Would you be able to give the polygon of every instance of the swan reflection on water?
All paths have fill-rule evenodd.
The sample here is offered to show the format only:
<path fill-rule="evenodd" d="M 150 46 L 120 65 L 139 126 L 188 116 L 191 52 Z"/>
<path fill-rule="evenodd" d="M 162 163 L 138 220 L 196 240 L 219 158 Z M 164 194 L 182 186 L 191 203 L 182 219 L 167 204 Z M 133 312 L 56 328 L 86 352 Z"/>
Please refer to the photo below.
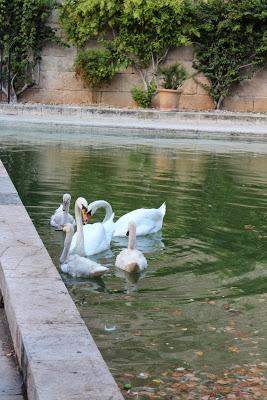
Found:
<path fill-rule="evenodd" d="M 84 302 L 84 298 L 83 294 L 85 294 L 89 292 L 98 293 L 105 292 L 106 290 L 106 286 L 104 281 L 102 277 L 98 277 L 87 279 L 89 278 L 72 278 L 71 276 L 67 275 L 64 274 L 64 281 L 67 285 L 71 294 L 75 296 L 80 304 L 81 306 Z"/>
<path fill-rule="evenodd" d="M 162 231 L 159 231 L 159 232 L 152 234 L 144 236 L 137 236 L 136 239 L 136 248 L 143 253 L 151 253 L 158 252 L 164 248 L 165 246 L 162 240 Z M 121 250 L 122 249 L 127 247 L 128 243 L 128 238 L 126 237 L 113 237 L 112 240 L 112 245 L 114 245 Z"/>
<path fill-rule="evenodd" d="M 143 278 L 144 278 L 145 274 L 145 270 L 140 273 L 130 273 L 119 268 L 115 268 L 115 276 L 124 280 L 125 282 L 125 292 L 128 294 L 133 293 L 138 291 L 138 281 Z"/>

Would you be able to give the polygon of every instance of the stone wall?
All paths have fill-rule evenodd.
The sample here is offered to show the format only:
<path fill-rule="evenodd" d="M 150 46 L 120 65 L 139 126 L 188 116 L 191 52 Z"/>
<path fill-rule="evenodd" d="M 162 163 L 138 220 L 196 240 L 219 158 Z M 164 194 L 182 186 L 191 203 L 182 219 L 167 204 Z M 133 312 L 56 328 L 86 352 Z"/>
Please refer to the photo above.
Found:
<path fill-rule="evenodd" d="M 133 100 L 130 91 L 133 86 L 142 86 L 141 80 L 131 67 L 116 76 L 110 85 L 103 86 L 100 90 L 94 93 L 84 84 L 80 78 L 76 78 L 73 68 L 73 63 L 76 52 L 75 47 L 65 48 L 54 45 L 46 48 L 43 52 L 40 68 L 37 74 L 37 85 L 26 92 L 19 100 L 23 102 L 34 102 L 50 104 L 61 104 L 90 105 L 95 104 L 105 106 L 136 108 L 137 106 Z M 251 112 L 267 112 L 267 68 L 257 74 L 253 79 L 243 82 L 235 88 L 231 96 L 224 101 L 223 108 L 230 111 Z M 182 110 L 212 110 L 214 107 L 213 102 L 201 85 L 192 79 L 185 80 L 179 108 Z M 191 47 L 182 47 L 173 51 L 169 54 L 168 63 L 179 62 L 185 66 L 190 75 L 194 72 L 192 67 L 193 51 Z M 205 77 L 198 76 L 198 80 L 205 84 Z M 153 105 L 157 107 L 157 96 L 155 96 Z"/>

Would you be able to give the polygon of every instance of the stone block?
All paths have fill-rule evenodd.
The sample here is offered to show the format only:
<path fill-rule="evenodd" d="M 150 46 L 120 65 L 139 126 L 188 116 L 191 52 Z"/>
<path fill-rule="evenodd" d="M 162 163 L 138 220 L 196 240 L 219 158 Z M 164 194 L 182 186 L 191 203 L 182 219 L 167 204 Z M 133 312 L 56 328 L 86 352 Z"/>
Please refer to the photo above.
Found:
<path fill-rule="evenodd" d="M 23 94 L 23 96 L 21 96 L 21 100 L 24 101 L 29 101 L 38 103 L 51 104 L 62 104 L 63 102 L 63 96 L 64 92 L 60 90 L 53 90 L 55 91 L 42 89 L 33 88 L 35 89 L 30 89 Z"/>
<path fill-rule="evenodd" d="M 13 184 L 9 178 L 8 176 L 1 176 L 0 174 L 0 194 L 8 195 L 9 194 L 13 195 L 14 193 L 18 198 L 17 193 L 17 192 Z M 4 204 L 1 201 L 0 199 L 0 204 Z M 6 200 L 5 203 L 6 205 Z"/>
<path fill-rule="evenodd" d="M 57 270 L 56 270 L 52 261 L 49 256 L 45 247 L 27 246 L 21 244 L 15 241 L 12 245 L 11 243 L 0 259 L 2 268 L 6 271 L 6 276 L 11 277 L 19 277 L 21 278 L 31 276 L 29 277 L 34 277 L 51 278 L 60 279 Z"/>
<path fill-rule="evenodd" d="M 88 89 L 86 89 L 82 90 L 70 91 L 66 90 L 62 92 L 62 103 L 65 104 L 71 104 L 88 105 L 93 103 L 93 96 L 92 92 Z"/>
<path fill-rule="evenodd" d="M 267 82 L 267 67 L 265 67 L 265 68 L 257 72 L 257 73 L 254 78 L 254 79 L 258 79 L 263 80 Z"/>
<path fill-rule="evenodd" d="M 71 300 L 69 296 L 66 288 L 60 277 L 43 278 L 40 281 L 40 277 L 23 277 L 5 276 L 5 284 L 1 281 L 2 294 L 5 300 L 5 305 L 7 316 L 16 315 L 16 324 L 21 325 L 29 325 L 50 324 L 81 323 L 81 318 L 75 305 Z"/>
<path fill-rule="evenodd" d="M 44 48 L 42 52 L 42 56 L 47 56 L 60 57 L 66 57 L 66 53 L 67 55 L 71 54 L 75 55 L 76 53 L 76 49 L 74 46 L 68 47 L 58 46 L 60 45 L 54 44 L 50 44 Z"/>
<path fill-rule="evenodd" d="M 253 111 L 256 112 L 267 112 L 267 97 L 262 97 L 264 98 L 255 98 L 254 103 L 254 107 Z"/>
<path fill-rule="evenodd" d="M 251 97 L 240 97 L 236 95 L 232 96 L 230 96 L 226 98 L 223 102 L 222 107 L 222 109 L 229 110 L 236 112 L 250 112 L 254 111 L 254 99 Z"/>
<path fill-rule="evenodd" d="M 208 79 L 202 74 L 199 74 L 195 76 L 195 79 L 194 79 L 197 84 L 197 94 L 200 95 L 207 95 L 207 91 L 204 86 L 204 85 L 209 87 L 210 85 L 210 83 Z"/>
<path fill-rule="evenodd" d="M 74 57 L 72 53 L 70 54 L 66 54 L 66 56 L 64 57 L 54 56 L 44 55 L 41 60 L 40 67 L 41 72 L 45 75 L 47 71 L 56 71 L 60 72 L 65 71 L 73 71 Z"/>
<path fill-rule="evenodd" d="M 81 78 L 80 77 L 76 77 L 74 72 L 63 72 L 60 74 L 60 78 L 62 82 L 62 90 L 71 92 L 73 91 L 77 91 L 88 90 L 88 88 Z"/>
<path fill-rule="evenodd" d="M 185 95 L 183 93 L 180 99 L 179 109 L 184 110 L 213 110 L 214 108 L 214 104 L 211 98 L 207 95 Z"/>
<path fill-rule="evenodd" d="M 140 78 L 137 74 L 129 74 L 123 73 L 125 74 L 119 74 L 120 84 L 120 88 L 121 92 L 130 92 L 133 87 L 136 86 L 143 88 L 143 84 Z"/>
<path fill-rule="evenodd" d="M 259 79 L 256 78 L 256 77 L 252 78 L 253 79 L 243 81 L 235 87 L 234 91 L 235 95 L 239 96 L 240 97 L 249 97 L 253 96 L 258 97 L 267 97 L 267 80 Z"/>
<path fill-rule="evenodd" d="M 123 397 L 120 393 L 111 375 L 107 375 L 105 370 L 98 369 L 97 365 L 90 363 L 86 360 L 78 360 L 74 361 L 63 361 L 45 362 L 39 363 L 33 361 L 31 366 L 34 371 L 34 376 L 33 378 L 31 369 L 28 370 L 27 377 L 28 382 L 34 382 L 34 385 L 27 385 L 31 387 L 37 386 L 38 390 L 38 400 L 105 400 L 123 400 Z M 65 382 L 69 382 L 68 386 Z"/>
<path fill-rule="evenodd" d="M 168 60 L 171 60 L 172 62 L 191 61 L 193 60 L 193 48 L 190 46 L 182 46 L 175 49 L 173 49 L 169 52 L 168 56 Z"/>
<path fill-rule="evenodd" d="M 59 90 L 63 90 L 64 88 L 62 73 L 57 71 L 46 71 L 45 76 L 43 73 L 42 76 L 41 87 L 48 90 L 52 91 Z"/>
<path fill-rule="evenodd" d="M 101 92 L 101 105 L 109 105 L 120 107 L 136 107 L 135 104 L 134 100 L 133 100 L 130 92 Z"/>
<path fill-rule="evenodd" d="M 187 79 L 183 84 L 181 88 L 184 95 L 193 95 L 197 93 L 197 86 L 198 86 L 196 82 L 192 79 Z"/>
<path fill-rule="evenodd" d="M 103 84 L 99 89 L 99 91 L 109 91 L 113 92 L 115 91 L 120 92 L 122 89 L 122 78 L 121 74 L 116 74 L 113 78 L 110 83 Z"/>

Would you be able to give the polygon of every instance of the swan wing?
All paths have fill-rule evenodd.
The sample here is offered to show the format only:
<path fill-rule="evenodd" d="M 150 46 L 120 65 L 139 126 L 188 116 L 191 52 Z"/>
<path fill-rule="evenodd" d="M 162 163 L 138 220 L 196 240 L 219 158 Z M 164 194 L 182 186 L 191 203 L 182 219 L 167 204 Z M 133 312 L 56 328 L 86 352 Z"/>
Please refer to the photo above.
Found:
<path fill-rule="evenodd" d="M 109 269 L 89 259 L 75 254 L 69 258 L 68 265 L 68 273 L 74 277 L 90 277 L 99 276 L 107 272 Z"/>
<path fill-rule="evenodd" d="M 59 228 L 62 224 L 63 213 L 62 210 L 61 211 L 57 211 L 56 213 L 52 215 L 50 221 L 50 225 L 56 228 Z"/>
<path fill-rule="evenodd" d="M 149 209 L 143 208 L 134 210 L 124 215 L 118 219 L 115 223 L 115 228 L 113 236 L 125 236 L 128 230 L 128 226 L 129 222 L 134 222 L 136 226 L 136 235 L 139 236 L 157 232 L 162 228 L 163 219 L 166 211 L 166 206 L 163 202 L 162 206 L 157 209 L 153 208 Z"/>
<path fill-rule="evenodd" d="M 74 227 L 76 224 L 75 220 L 72 215 L 68 213 L 66 219 L 66 214 L 64 213 L 62 205 L 61 205 L 50 218 L 50 225 L 54 227 L 58 228 L 62 226 L 67 223 L 71 223 Z"/>
<path fill-rule="evenodd" d="M 83 226 L 84 238 L 84 247 L 86 256 L 89 256 L 107 250 L 110 246 L 110 240 L 109 242 L 107 241 L 105 229 L 102 223 L 95 223 L 91 225 L 89 224 Z"/>

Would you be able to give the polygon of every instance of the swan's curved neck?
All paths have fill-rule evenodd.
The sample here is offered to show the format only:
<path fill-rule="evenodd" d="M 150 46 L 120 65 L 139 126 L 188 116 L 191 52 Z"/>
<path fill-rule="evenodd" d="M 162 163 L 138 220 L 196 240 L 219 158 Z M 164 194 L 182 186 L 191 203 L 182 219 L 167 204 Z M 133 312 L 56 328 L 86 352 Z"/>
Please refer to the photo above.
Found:
<path fill-rule="evenodd" d="M 130 225 L 129 227 L 129 231 L 128 248 L 130 250 L 134 250 L 136 246 L 136 229 L 135 225 Z"/>
<path fill-rule="evenodd" d="M 84 243 L 83 226 L 82 222 L 82 218 L 81 211 L 76 200 L 75 207 L 75 217 L 77 229 L 77 237 L 75 250 L 76 254 L 77 254 L 81 256 L 85 256 Z"/>
<path fill-rule="evenodd" d="M 96 210 L 99 208 L 104 208 L 105 210 L 105 216 L 102 222 L 104 223 L 108 221 L 112 215 L 113 213 L 113 211 L 111 205 L 107 201 L 103 200 L 98 200 L 96 201 L 91 203 L 88 207 L 89 210 L 89 208 L 91 209 L 95 208 Z"/>
<path fill-rule="evenodd" d="M 60 263 L 62 264 L 67 263 L 68 259 L 69 252 L 73 235 L 73 232 L 69 231 L 71 232 L 66 232 L 66 234 L 64 242 L 64 247 L 62 253 L 60 257 Z"/>

